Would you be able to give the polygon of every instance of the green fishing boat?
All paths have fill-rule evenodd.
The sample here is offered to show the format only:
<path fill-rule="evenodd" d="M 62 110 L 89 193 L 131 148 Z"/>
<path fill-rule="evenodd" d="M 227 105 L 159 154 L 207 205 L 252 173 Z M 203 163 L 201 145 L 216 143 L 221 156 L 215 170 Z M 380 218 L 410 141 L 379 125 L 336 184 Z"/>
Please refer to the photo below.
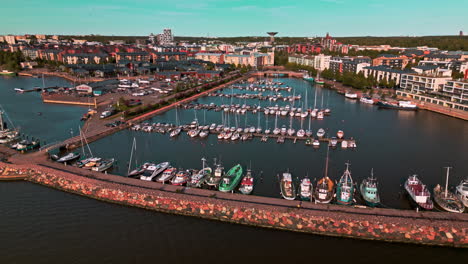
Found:
<path fill-rule="evenodd" d="M 234 190 L 240 182 L 242 178 L 243 169 L 242 168 L 240 164 L 237 164 L 228 171 L 223 177 L 219 186 L 219 191 L 225 192 L 229 192 Z"/>

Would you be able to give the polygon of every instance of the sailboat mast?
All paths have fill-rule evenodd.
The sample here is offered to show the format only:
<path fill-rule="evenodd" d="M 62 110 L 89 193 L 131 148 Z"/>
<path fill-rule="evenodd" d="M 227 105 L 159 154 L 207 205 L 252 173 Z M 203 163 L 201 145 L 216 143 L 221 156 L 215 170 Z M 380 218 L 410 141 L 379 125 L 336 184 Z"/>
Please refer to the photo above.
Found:
<path fill-rule="evenodd" d="M 447 171 L 446 178 L 445 193 L 445 198 L 447 198 L 448 188 L 448 184 L 449 172 L 451 168 L 452 167 L 446 167 Z"/>
<path fill-rule="evenodd" d="M 133 151 L 136 150 L 136 140 L 134 136 L 132 147 L 131 150 L 130 160 L 129 161 L 127 176 L 130 173 L 131 165 L 133 157 Z"/>
<path fill-rule="evenodd" d="M 317 99 L 316 101 L 317 97 L 317 88 L 315 87 L 314 103 L 314 109 L 316 109 L 316 103 Z"/>
<path fill-rule="evenodd" d="M 328 171 L 329 155 L 329 146 L 327 146 L 327 155 L 326 160 L 325 173 L 325 177 L 329 178 L 328 177 Z"/>

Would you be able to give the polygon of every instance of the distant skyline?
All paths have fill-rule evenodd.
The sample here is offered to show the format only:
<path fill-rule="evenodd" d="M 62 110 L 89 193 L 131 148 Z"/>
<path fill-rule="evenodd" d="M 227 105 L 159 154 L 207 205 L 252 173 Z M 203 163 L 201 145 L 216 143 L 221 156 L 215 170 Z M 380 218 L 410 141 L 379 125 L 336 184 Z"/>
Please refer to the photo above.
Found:
<path fill-rule="evenodd" d="M 139 36 L 160 33 L 163 28 L 171 28 L 175 36 L 220 37 L 249 36 L 267 36 L 266 31 L 279 31 L 278 37 L 303 37 L 322 36 L 329 32 L 333 36 L 413 36 L 436 35 L 457 35 L 460 30 L 468 34 L 468 1 L 450 0 L 441 1 L 433 0 L 394 0 L 390 1 L 374 0 L 298 0 L 294 1 L 264 0 L 226 0 L 222 1 L 210 0 L 183 0 L 173 1 L 147 0 L 82 0 L 74 2 L 59 0 L 40 1 L 36 0 L 16 0 L 2 3 L 2 16 L 0 16 L 0 34 L 43 34 L 80 35 L 97 34 L 102 35 Z"/>

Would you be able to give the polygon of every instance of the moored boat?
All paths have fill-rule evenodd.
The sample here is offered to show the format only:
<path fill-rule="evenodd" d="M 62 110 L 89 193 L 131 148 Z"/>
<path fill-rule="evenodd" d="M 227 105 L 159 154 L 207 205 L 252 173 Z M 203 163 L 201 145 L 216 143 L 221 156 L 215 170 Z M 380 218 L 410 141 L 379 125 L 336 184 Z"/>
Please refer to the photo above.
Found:
<path fill-rule="evenodd" d="M 202 169 L 196 173 L 195 173 L 191 175 L 191 179 L 187 182 L 187 186 L 192 187 L 200 188 L 203 184 L 207 178 L 209 178 L 212 172 L 212 171 L 211 167 L 205 167 L 206 159 L 204 158 L 202 158 Z"/>
<path fill-rule="evenodd" d="M 283 172 L 282 177 L 280 183 L 281 194 L 284 199 L 289 200 L 295 200 L 296 198 L 296 189 L 293 182 L 291 173 L 287 172 Z"/>
<path fill-rule="evenodd" d="M 148 166 L 146 170 L 141 174 L 140 179 L 142 180 L 151 181 L 161 173 L 168 167 L 170 166 L 170 163 L 168 162 L 163 162 L 156 165 L 150 164 L 152 165 Z"/>
<path fill-rule="evenodd" d="M 468 207 L 468 179 L 464 179 L 456 188 L 456 193 L 457 197 L 461 200 L 465 207 Z"/>
<path fill-rule="evenodd" d="M 309 178 L 306 177 L 301 180 L 299 191 L 299 195 L 301 200 L 306 201 L 311 201 L 312 197 L 312 184 Z"/>
<path fill-rule="evenodd" d="M 434 200 L 437 205 L 444 210 L 449 212 L 458 213 L 463 213 L 465 209 L 465 207 L 462 201 L 453 193 L 449 191 L 448 190 L 448 182 L 450 167 L 447 167 L 446 184 L 444 190 L 438 183 L 436 186 L 433 190 L 434 194 Z"/>
<path fill-rule="evenodd" d="M 254 186 L 254 180 L 251 174 L 251 170 L 249 169 L 248 169 L 246 174 L 242 180 L 240 184 L 239 191 L 243 194 L 244 194 L 248 195 L 252 193 Z"/>
<path fill-rule="evenodd" d="M 358 99 L 358 95 L 355 93 L 350 92 L 346 92 L 345 95 L 346 98 L 353 99 Z"/>
<path fill-rule="evenodd" d="M 364 96 L 360 98 L 360 102 L 362 103 L 369 104 L 374 104 L 374 102 L 371 97 L 365 96 Z"/>
<path fill-rule="evenodd" d="M 79 158 L 80 156 L 80 154 L 76 152 L 71 152 L 61 157 L 56 160 L 57 162 L 62 163 L 70 162 Z"/>
<path fill-rule="evenodd" d="M 376 103 L 379 108 L 390 109 L 403 110 L 407 110 L 414 111 L 418 110 L 418 106 L 409 101 L 398 101 L 398 103 L 384 101 L 380 101 Z"/>
<path fill-rule="evenodd" d="M 185 170 L 181 170 L 177 172 L 174 178 L 172 178 L 171 183 L 172 185 L 179 186 L 186 184 L 190 178 L 190 174 L 189 171 Z"/>
<path fill-rule="evenodd" d="M 378 191 L 378 184 L 376 178 L 373 177 L 373 168 L 371 171 L 371 176 L 365 179 L 361 182 L 360 189 L 360 193 L 366 204 L 371 207 L 375 207 L 379 205 L 380 203 L 380 197 Z"/>
<path fill-rule="evenodd" d="M 148 162 L 146 162 L 144 163 L 128 173 L 127 176 L 128 177 L 136 177 L 140 175 L 150 166 L 154 166 L 156 165 Z"/>
<path fill-rule="evenodd" d="M 322 128 L 321 128 L 317 131 L 316 135 L 320 138 L 322 138 L 325 134 L 325 130 Z"/>
<path fill-rule="evenodd" d="M 337 133 L 337 137 L 340 139 L 343 138 L 344 134 L 345 133 L 341 130 L 340 129 Z"/>
<path fill-rule="evenodd" d="M 109 159 L 107 159 L 99 161 L 93 168 L 92 166 L 92 170 L 95 171 L 99 172 L 103 172 L 111 168 L 115 162 L 115 159 L 113 158 Z"/>
<path fill-rule="evenodd" d="M 421 182 L 417 176 L 418 175 L 412 175 L 406 180 L 404 186 L 407 192 L 411 198 L 413 202 L 414 202 L 420 207 L 426 210 L 432 210 L 433 208 L 433 203 L 431 199 L 431 195 L 429 191 L 425 185 Z"/>
<path fill-rule="evenodd" d="M 156 182 L 162 183 L 166 183 L 173 179 L 174 178 L 177 172 L 176 168 L 172 167 L 169 167 L 165 170 L 164 170 L 162 174 L 156 180 Z"/>
<path fill-rule="evenodd" d="M 206 180 L 206 184 L 209 186 L 217 188 L 221 180 L 224 175 L 224 168 L 221 164 L 221 163 L 216 164 L 216 162 L 215 161 L 216 168 L 213 174 Z"/>
<path fill-rule="evenodd" d="M 219 187 L 219 191 L 226 192 L 230 192 L 234 190 L 240 182 L 242 178 L 242 172 L 243 172 L 242 168 L 240 164 L 238 164 L 233 167 L 225 174 L 221 180 Z"/>
<path fill-rule="evenodd" d="M 336 201 L 338 204 L 345 205 L 350 205 L 354 203 L 354 191 L 355 193 L 354 184 L 351 176 L 351 172 L 349 170 L 349 163 L 346 163 L 346 167 L 345 171 L 339 181 L 337 185 L 336 196 Z"/>

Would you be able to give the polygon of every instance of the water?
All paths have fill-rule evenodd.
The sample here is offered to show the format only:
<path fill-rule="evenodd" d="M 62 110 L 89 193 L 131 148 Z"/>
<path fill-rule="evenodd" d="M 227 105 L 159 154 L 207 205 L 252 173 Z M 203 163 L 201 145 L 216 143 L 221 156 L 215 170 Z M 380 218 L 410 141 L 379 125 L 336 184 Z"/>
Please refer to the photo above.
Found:
<path fill-rule="evenodd" d="M 323 95 L 323 106 L 331 107 L 332 115 L 322 120 L 312 120 L 311 127 L 314 133 L 320 128 L 327 129 L 329 136 L 335 136 L 338 130 L 344 130 L 345 136 L 356 138 L 358 147 L 354 150 L 338 148 L 330 151 L 329 176 L 336 181 L 342 175 L 346 161 L 350 162 L 353 179 L 358 182 L 369 176 L 372 167 L 379 182 L 382 203 L 386 206 L 394 208 L 411 209 L 411 206 L 403 191 L 402 185 L 409 175 L 415 173 L 432 189 L 436 184 L 445 184 L 445 171 L 443 167 L 452 166 L 450 186 L 455 187 L 468 173 L 468 122 L 425 111 L 412 112 L 385 110 L 380 110 L 374 106 L 347 99 L 331 91 L 317 87 L 317 107 L 321 108 Z M 239 162 L 245 167 L 250 166 L 257 177 L 254 194 L 264 196 L 279 197 L 280 192 L 277 175 L 289 169 L 295 179 L 307 176 L 313 180 L 322 177 L 324 172 L 326 152 L 325 143 L 317 151 L 300 140 L 295 144 L 290 140 L 278 145 L 273 138 L 266 143 L 261 143 L 259 138 L 246 142 L 220 142 L 214 134 L 205 139 L 190 138 L 184 133 L 175 139 L 171 139 L 168 134 L 146 133 L 126 130 L 105 138 L 90 145 L 95 154 L 105 157 L 115 157 L 119 162 L 113 172 L 122 175 L 126 175 L 133 138 L 137 140 L 137 162 L 151 161 L 155 162 L 170 161 L 175 167 L 192 168 L 201 168 L 201 158 L 206 157 L 211 165 L 214 158 L 221 159 L 227 170 Z M 179 109 L 178 114 L 181 124 L 190 123 L 196 117 L 202 124 L 221 123 L 222 112 L 187 109 L 183 110 Z M 295 93 L 304 95 L 308 89 L 308 105 L 314 105 L 315 88 L 308 82 L 296 79 L 278 79 L 295 88 Z M 235 126 L 237 117 L 239 126 L 244 127 L 247 115 L 247 126 L 257 126 L 258 114 L 241 115 L 236 117 L 232 113 L 229 119 L 231 126 Z M 174 109 L 148 121 L 175 123 L 176 114 Z M 230 104 L 232 99 L 221 97 L 206 97 L 198 100 L 199 103 Z M 289 127 L 290 121 L 289 117 L 278 117 L 278 127 L 285 125 Z M 258 104 L 258 100 L 233 99 L 233 103 Z M 292 124 L 296 130 L 301 127 L 300 119 L 294 118 Z M 223 93 L 256 93 L 229 89 Z M 260 126 L 265 128 L 265 115 L 260 113 Z M 274 125 L 274 118 L 269 114 L 269 126 L 271 130 Z M 259 101 L 262 106 L 270 105 L 269 101 Z M 304 129 L 308 129 L 308 119 L 303 122 Z M 280 106 L 288 103 L 277 102 Z"/>
<path fill-rule="evenodd" d="M 360 263 L 374 263 L 378 261 L 400 262 L 404 258 L 405 262 L 444 263 L 461 263 L 467 256 L 467 250 L 398 244 L 337 238 L 256 228 L 188 217 L 165 214 L 101 202 L 62 192 L 26 182 L 0 182 L 0 191 L 2 226 L 0 233 L 0 242 L 3 249 L 0 255 L 0 263 L 79 263 L 152 263 L 156 262 L 173 263 L 279 263 L 297 263 L 306 261 L 321 262 L 351 259 Z"/>
<path fill-rule="evenodd" d="M 73 135 L 77 136 L 79 132 L 78 127 L 81 123 L 80 118 L 88 109 L 84 107 L 51 104 L 43 104 L 39 92 L 31 92 L 20 94 L 15 92 L 14 88 L 32 89 L 35 86 L 43 87 L 43 82 L 42 78 L 19 77 L 0 77 L 0 104 L 5 110 L 15 127 L 19 127 L 22 133 L 30 137 L 38 138 L 43 142 L 50 143 L 63 140 Z M 68 87 L 72 84 L 62 78 L 54 77 L 45 77 L 45 87 L 56 86 L 64 86 Z"/>

